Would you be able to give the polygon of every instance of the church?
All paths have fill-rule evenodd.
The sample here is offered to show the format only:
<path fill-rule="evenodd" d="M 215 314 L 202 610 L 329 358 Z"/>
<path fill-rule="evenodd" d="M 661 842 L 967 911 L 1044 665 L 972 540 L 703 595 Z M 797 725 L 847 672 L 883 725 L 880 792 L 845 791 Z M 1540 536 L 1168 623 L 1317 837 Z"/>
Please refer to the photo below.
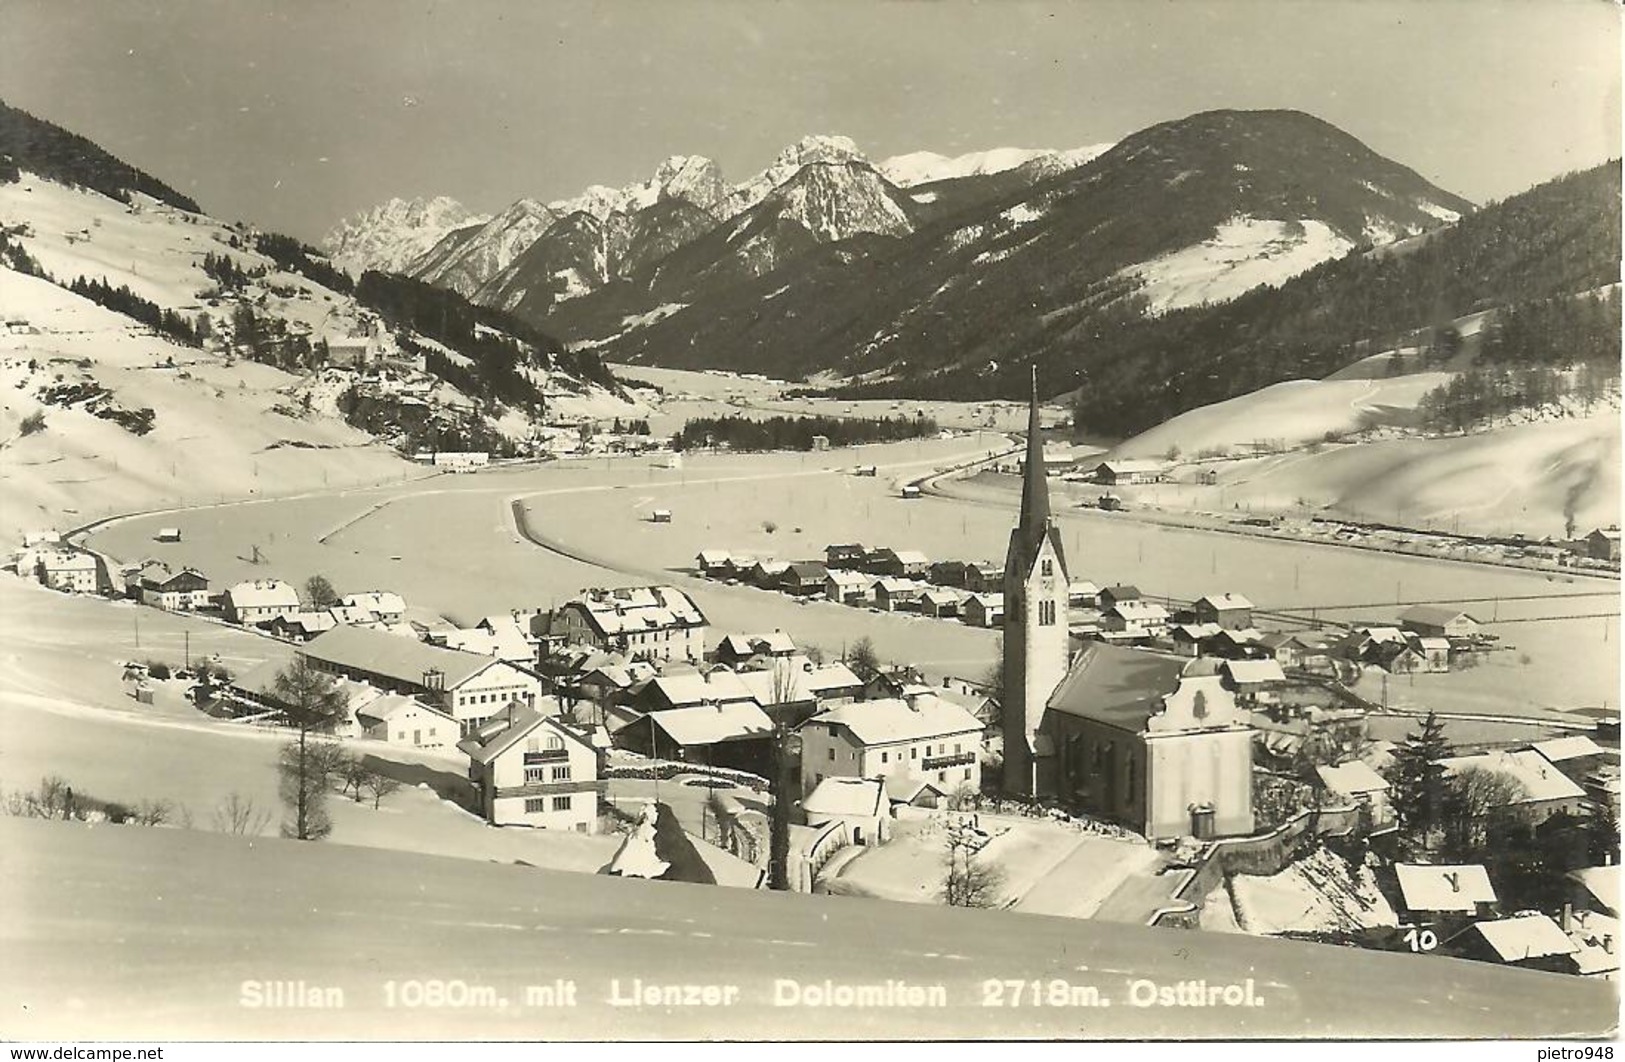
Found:
<path fill-rule="evenodd" d="M 1020 515 L 1009 541 L 1004 576 L 1003 786 L 1010 793 L 1048 799 L 1121 824 L 1153 839 L 1244 835 L 1252 832 L 1252 739 L 1247 717 L 1212 662 L 1092 642 L 1074 654 L 1068 624 L 1069 567 L 1049 504 L 1035 378 L 1029 420 Z"/>

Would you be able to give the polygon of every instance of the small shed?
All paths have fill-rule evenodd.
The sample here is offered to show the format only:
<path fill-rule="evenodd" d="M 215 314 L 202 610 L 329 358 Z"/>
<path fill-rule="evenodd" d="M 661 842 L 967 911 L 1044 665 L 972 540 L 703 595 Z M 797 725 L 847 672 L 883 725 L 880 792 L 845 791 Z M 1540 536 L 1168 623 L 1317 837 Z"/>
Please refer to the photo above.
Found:
<path fill-rule="evenodd" d="M 653 510 L 650 518 L 652 523 L 672 523 L 672 512 L 670 509 L 660 508 Z"/>
<path fill-rule="evenodd" d="M 182 541 L 182 534 L 179 528 L 169 527 L 159 529 L 155 537 L 156 541 L 166 543 L 173 543 Z"/>
<path fill-rule="evenodd" d="M 915 484 L 906 484 L 901 489 L 901 497 L 906 500 L 911 500 L 921 498 L 921 488 Z"/>

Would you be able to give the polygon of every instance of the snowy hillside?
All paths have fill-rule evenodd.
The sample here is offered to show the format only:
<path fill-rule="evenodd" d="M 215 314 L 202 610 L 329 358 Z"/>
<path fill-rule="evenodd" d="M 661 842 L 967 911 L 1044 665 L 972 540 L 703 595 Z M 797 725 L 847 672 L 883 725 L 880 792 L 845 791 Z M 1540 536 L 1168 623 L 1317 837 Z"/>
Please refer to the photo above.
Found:
<path fill-rule="evenodd" d="M 1262 285 L 1276 286 L 1326 260 L 1341 257 L 1354 247 L 1354 243 L 1318 220 L 1285 221 L 1237 217 L 1223 223 L 1212 237 L 1198 244 L 1177 250 L 1123 270 L 1123 275 L 1138 278 L 1144 283 L 1140 290 L 1147 300 L 1151 313 L 1227 301 Z"/>
<path fill-rule="evenodd" d="M 406 200 L 396 198 L 341 221 L 323 238 L 323 246 L 330 254 L 335 264 L 357 277 L 368 268 L 400 273 L 410 263 L 423 255 L 452 230 L 489 221 L 489 215 L 475 215 L 454 199 L 444 196 Z"/>

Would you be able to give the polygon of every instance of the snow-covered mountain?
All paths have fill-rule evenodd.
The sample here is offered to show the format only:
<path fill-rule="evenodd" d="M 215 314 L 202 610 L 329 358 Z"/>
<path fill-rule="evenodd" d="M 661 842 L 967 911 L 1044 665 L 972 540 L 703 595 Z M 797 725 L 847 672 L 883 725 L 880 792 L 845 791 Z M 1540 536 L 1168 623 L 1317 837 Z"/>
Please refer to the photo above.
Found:
<path fill-rule="evenodd" d="M 322 240 L 335 265 L 356 276 L 368 269 L 401 272 L 452 230 L 486 222 L 490 215 L 475 215 L 455 199 L 443 195 L 431 198 L 393 199 L 341 221 Z"/>
<path fill-rule="evenodd" d="M 532 198 L 518 200 L 501 213 L 477 227 L 469 226 L 449 232 L 424 255 L 408 265 L 404 272 L 417 278 L 470 296 L 483 284 L 502 270 L 558 220 L 559 214 Z"/>
<path fill-rule="evenodd" d="M 1110 149 L 1111 143 L 1103 143 L 1069 150 L 1035 149 L 1007 147 L 969 153 L 951 157 L 928 151 L 919 151 L 891 157 L 876 164 L 875 168 L 896 186 L 907 188 L 955 178 L 992 175 L 1027 166 L 1036 176 L 1046 176 L 1083 165 Z"/>
<path fill-rule="evenodd" d="M 834 163 L 867 162 L 866 157 L 849 137 L 837 135 L 809 135 L 782 150 L 771 164 L 755 175 L 731 189 L 722 202 L 719 213 L 723 219 L 732 218 L 756 205 L 774 190 L 796 175 L 805 166 L 815 163 Z"/>

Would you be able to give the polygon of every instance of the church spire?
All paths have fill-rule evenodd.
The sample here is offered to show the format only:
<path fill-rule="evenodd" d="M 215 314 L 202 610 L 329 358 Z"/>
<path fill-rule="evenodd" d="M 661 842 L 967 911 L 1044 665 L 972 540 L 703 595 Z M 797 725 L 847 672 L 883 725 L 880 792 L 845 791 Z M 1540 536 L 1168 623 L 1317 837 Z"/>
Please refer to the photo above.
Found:
<path fill-rule="evenodd" d="M 1036 365 L 1032 371 L 1032 385 L 1024 476 L 1019 526 L 1027 542 L 1034 542 L 1042 535 L 1050 520 L 1049 498 L 1044 461 L 1044 451 L 1040 428 Z"/>

